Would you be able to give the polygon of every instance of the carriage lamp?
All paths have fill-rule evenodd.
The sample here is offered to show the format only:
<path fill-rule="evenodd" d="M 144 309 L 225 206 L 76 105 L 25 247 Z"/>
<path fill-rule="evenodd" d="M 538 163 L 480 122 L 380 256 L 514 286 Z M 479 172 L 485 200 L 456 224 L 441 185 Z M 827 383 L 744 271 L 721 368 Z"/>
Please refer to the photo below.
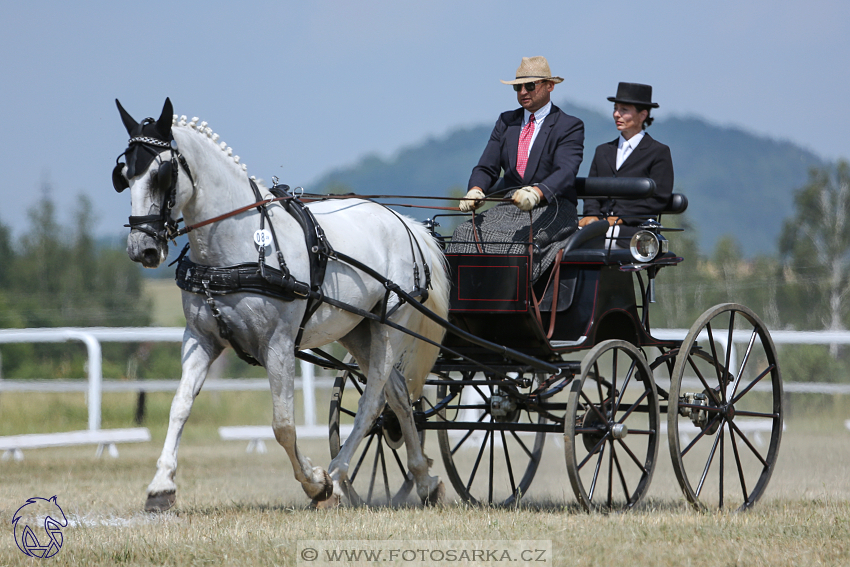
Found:
<path fill-rule="evenodd" d="M 648 262 L 654 259 L 658 254 L 661 249 L 661 245 L 658 236 L 651 231 L 641 230 L 633 235 L 630 242 L 630 250 L 632 255 L 637 261 L 644 262 Z"/>

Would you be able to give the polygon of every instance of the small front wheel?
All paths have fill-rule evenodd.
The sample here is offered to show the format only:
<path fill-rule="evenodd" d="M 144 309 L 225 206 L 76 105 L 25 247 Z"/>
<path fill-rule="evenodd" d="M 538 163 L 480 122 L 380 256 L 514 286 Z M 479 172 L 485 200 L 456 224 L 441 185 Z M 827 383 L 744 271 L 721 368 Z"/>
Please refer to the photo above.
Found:
<path fill-rule="evenodd" d="M 629 342 L 618 340 L 607 340 L 595 346 L 583 359 L 581 374 L 571 385 L 564 430 L 566 462 L 571 485 L 580 504 L 586 511 L 613 511 L 633 508 L 647 492 L 656 465 L 659 440 L 659 402 L 651 371 L 641 352 Z"/>

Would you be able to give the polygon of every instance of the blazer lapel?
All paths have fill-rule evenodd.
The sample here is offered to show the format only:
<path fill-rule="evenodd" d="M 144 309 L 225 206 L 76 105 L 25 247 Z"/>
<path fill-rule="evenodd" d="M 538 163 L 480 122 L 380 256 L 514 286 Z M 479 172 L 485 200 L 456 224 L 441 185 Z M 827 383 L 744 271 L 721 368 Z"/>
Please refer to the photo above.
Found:
<path fill-rule="evenodd" d="M 616 176 L 617 169 L 616 166 L 616 158 L 618 146 L 619 138 L 618 138 L 604 146 L 604 158 L 609 168 L 612 175 Z"/>
<path fill-rule="evenodd" d="M 517 114 L 513 118 L 508 126 L 506 133 L 506 151 L 508 155 L 508 160 L 510 168 L 516 175 L 517 171 L 517 157 L 519 138 L 522 125 L 522 109 L 520 108 Z"/>

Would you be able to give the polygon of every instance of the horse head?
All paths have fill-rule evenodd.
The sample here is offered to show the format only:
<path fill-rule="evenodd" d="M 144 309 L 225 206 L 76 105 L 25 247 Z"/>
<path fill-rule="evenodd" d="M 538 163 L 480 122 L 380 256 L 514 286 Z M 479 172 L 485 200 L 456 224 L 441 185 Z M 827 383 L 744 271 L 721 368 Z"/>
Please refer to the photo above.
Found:
<path fill-rule="evenodd" d="M 168 240 L 176 229 L 176 222 L 173 217 L 178 173 L 178 156 L 177 147 L 172 134 L 173 110 L 171 102 L 167 97 L 159 119 L 147 118 L 139 122 L 132 118 L 116 98 L 116 103 L 124 125 L 130 137 L 128 147 L 118 158 L 112 176 L 114 188 L 119 192 L 129 188 L 131 193 L 131 215 L 129 219 L 130 234 L 128 238 L 127 251 L 130 258 L 146 267 L 155 268 L 166 259 L 168 251 Z M 126 164 L 118 161 L 124 156 Z"/>

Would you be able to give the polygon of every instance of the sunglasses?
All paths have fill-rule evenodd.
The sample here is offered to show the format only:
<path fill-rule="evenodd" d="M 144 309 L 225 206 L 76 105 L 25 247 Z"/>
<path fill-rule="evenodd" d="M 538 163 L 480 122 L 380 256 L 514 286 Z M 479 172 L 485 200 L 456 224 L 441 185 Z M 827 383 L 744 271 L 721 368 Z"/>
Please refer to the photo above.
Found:
<path fill-rule="evenodd" d="M 524 86 L 527 92 L 533 92 L 535 89 L 537 84 L 544 81 L 536 81 L 527 83 L 513 85 L 513 88 L 516 92 L 520 92 Z"/>

